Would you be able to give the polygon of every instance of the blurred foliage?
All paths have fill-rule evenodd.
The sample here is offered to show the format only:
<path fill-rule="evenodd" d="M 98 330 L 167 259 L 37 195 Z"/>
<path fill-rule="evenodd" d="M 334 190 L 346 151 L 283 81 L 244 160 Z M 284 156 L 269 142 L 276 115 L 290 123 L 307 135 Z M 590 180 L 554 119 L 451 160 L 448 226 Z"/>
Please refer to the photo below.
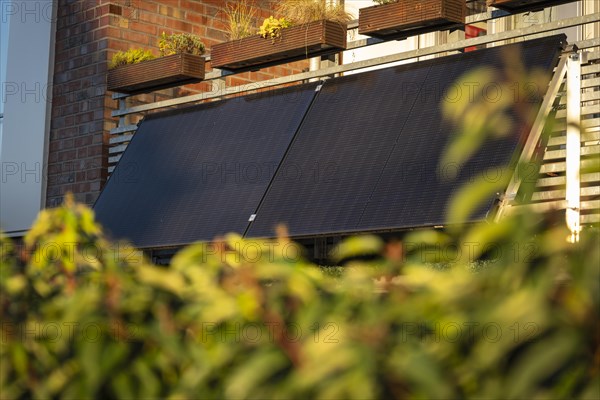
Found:
<path fill-rule="evenodd" d="M 491 138 L 512 135 L 524 136 L 531 128 L 529 121 L 533 121 L 539 105 L 546 90 L 549 79 L 548 74 L 540 69 L 526 70 L 521 62 L 521 54 L 518 47 L 502 46 L 502 68 L 482 67 L 469 70 L 447 90 L 459 90 L 462 95 L 458 101 L 449 99 L 441 104 L 444 116 L 455 126 L 453 139 L 440 163 L 461 165 L 473 155 L 485 141 Z"/>
<path fill-rule="evenodd" d="M 377 249 L 382 257 L 372 261 L 354 261 L 349 268 L 329 274 L 302 259 L 299 248 L 283 236 L 275 241 L 245 240 L 234 234 L 213 245 L 195 244 L 177 254 L 169 268 L 155 266 L 128 245 L 109 243 L 103 236 L 89 209 L 68 200 L 63 207 L 43 212 L 21 246 L 2 237 L 0 288 L 1 347 L 0 382 L 3 398 L 361 398 L 571 398 L 596 399 L 600 395 L 599 276 L 600 247 L 598 231 L 583 231 L 581 243 L 567 244 L 565 228 L 542 226 L 534 215 L 519 215 L 496 224 L 467 227 L 458 239 L 437 231 L 416 232 L 404 240 L 439 249 L 451 242 L 470 257 L 440 250 L 436 258 L 455 267 L 434 269 L 396 242 L 379 245 L 380 239 L 365 235 L 342 243 L 336 255 L 345 259 Z M 477 236 L 494 245 L 494 255 L 475 273 L 469 271 L 485 243 L 472 244 Z"/>
<path fill-rule="evenodd" d="M 583 231 L 579 243 L 568 243 L 564 221 L 529 213 L 511 215 L 496 223 L 462 225 L 446 230 L 415 230 L 401 241 L 365 236 L 344 240 L 332 254 L 332 265 L 344 262 L 345 267 L 317 267 L 302 258 L 302 250 L 281 231 L 277 240 L 246 240 L 232 233 L 212 244 L 197 243 L 178 252 L 169 267 L 155 266 L 129 245 L 107 241 L 90 210 L 68 198 L 63 207 L 43 211 L 22 244 L 1 236 L 0 251 L 0 390 L 2 399 L 49 398 L 104 398 L 235 399 L 266 398 L 369 399 L 373 398 L 500 399 L 600 399 L 600 233 L 596 228 Z M 449 208 L 448 221 L 454 221 L 470 213 L 491 189 L 477 179 L 458 192 Z M 480 108 L 482 118 L 506 110 Z M 455 108 L 462 115 L 468 108 Z"/>

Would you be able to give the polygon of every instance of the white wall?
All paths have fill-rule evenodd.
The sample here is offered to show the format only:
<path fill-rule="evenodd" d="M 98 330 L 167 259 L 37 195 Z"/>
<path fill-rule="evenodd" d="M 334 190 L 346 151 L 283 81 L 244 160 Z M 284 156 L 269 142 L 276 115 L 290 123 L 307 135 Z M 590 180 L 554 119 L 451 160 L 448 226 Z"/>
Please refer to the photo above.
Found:
<path fill-rule="evenodd" d="M 395 40 L 378 44 L 346 51 L 343 54 L 343 63 L 346 64 L 359 61 L 366 60 L 391 54 L 417 49 L 420 37 L 416 36 L 405 40 Z M 370 0 L 345 0 L 345 9 L 354 16 L 358 20 L 358 9 L 371 6 L 377 4 Z M 368 70 L 385 68 L 394 65 L 410 62 L 413 60 L 407 60 L 405 61 L 387 64 L 380 66 L 363 69 L 355 71 L 346 72 L 345 75 L 363 72 Z M 359 35 L 355 29 L 349 33 L 348 41 L 352 41 L 369 38 L 367 36 Z"/>
<path fill-rule="evenodd" d="M 48 0 L 10 1 L 0 0 L 0 19 L 5 20 L 10 17 L 8 43 L 6 50 L 7 58 L 6 74 L 0 85 L 0 99 L 4 104 L 4 113 L 0 151 L 0 229 L 12 236 L 22 235 L 29 228 L 45 202 L 45 179 L 47 147 L 47 141 L 50 125 L 51 104 L 50 100 L 54 58 L 54 48 L 56 0 Z"/>
<path fill-rule="evenodd" d="M 6 81 L 7 52 L 8 45 L 9 29 L 9 23 L 10 19 L 6 16 L 6 18 L 2 18 L 2 15 L 0 15 L 0 85 Z M 2 116 L 4 112 L 4 102 L 0 100 L 0 150 L 1 152 L 2 138 L 2 132 L 3 120 Z"/>

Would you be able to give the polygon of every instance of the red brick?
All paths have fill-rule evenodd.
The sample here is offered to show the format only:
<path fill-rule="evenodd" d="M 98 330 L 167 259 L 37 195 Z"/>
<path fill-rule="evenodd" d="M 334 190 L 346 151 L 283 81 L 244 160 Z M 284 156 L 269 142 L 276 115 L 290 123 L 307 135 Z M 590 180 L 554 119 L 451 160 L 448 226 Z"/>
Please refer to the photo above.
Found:
<path fill-rule="evenodd" d="M 157 13 L 158 11 L 158 6 L 155 2 L 146 0 L 141 0 L 134 3 L 134 7 L 139 9 L 141 12 L 140 11 L 140 16 L 144 14 L 148 14 L 148 12 L 153 13 Z"/>
<path fill-rule="evenodd" d="M 149 36 L 146 34 L 139 33 L 125 30 L 123 30 L 121 34 L 121 38 L 124 40 L 143 46 L 147 45 L 150 43 Z"/>
<path fill-rule="evenodd" d="M 183 32 L 190 32 L 191 30 L 192 25 L 190 23 L 175 19 L 171 18 L 167 18 L 166 21 L 165 25 L 167 29 L 162 30 L 168 31 L 166 30 L 169 29 Z M 171 32 L 166 32 L 169 33 Z"/>
<path fill-rule="evenodd" d="M 92 137 L 90 136 L 81 136 L 83 137 L 78 137 L 74 139 L 74 146 L 77 148 L 83 147 L 91 144 L 92 142 Z"/>
<path fill-rule="evenodd" d="M 142 12 L 140 15 L 139 20 L 143 22 L 145 22 L 156 25 L 162 26 L 165 24 L 166 18 L 167 17 L 156 14 L 147 13 Z"/>
<path fill-rule="evenodd" d="M 203 14 L 206 14 L 206 6 L 196 1 L 184 0 L 180 0 L 180 7 L 186 10 L 188 10 Z"/>
<path fill-rule="evenodd" d="M 65 151 L 62 151 L 58 153 L 58 159 L 59 161 L 63 161 L 74 160 L 76 157 L 76 151 L 74 150 L 69 150 Z"/>
<path fill-rule="evenodd" d="M 191 33 L 198 36 L 202 38 L 206 36 L 206 32 L 207 30 L 205 26 L 194 25 L 193 24 Z M 204 43 L 204 38 L 203 41 Z"/>
<path fill-rule="evenodd" d="M 155 25 L 150 24 L 143 22 L 135 21 L 131 21 L 128 28 L 134 31 L 146 33 L 151 35 L 158 36 L 159 30 L 159 27 Z M 163 29 L 162 26 L 160 29 Z"/>
<path fill-rule="evenodd" d="M 104 5 L 102 5 L 96 8 L 96 18 L 101 17 L 108 16 L 110 9 L 110 5 L 108 4 Z"/>
<path fill-rule="evenodd" d="M 196 24 L 200 26 L 204 26 L 208 25 L 208 17 L 205 15 L 195 14 L 190 12 L 187 16 L 187 20 L 192 23 Z"/>

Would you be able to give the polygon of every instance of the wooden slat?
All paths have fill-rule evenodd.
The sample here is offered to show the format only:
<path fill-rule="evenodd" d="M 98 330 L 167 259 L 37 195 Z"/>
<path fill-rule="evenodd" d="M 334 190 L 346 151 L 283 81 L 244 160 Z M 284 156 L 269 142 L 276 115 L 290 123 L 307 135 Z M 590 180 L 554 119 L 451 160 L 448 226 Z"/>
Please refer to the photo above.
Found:
<path fill-rule="evenodd" d="M 588 88 L 600 86 L 600 78 L 590 78 L 586 79 L 582 79 L 581 86 L 582 90 L 584 88 Z"/>
<path fill-rule="evenodd" d="M 513 206 L 508 209 L 508 213 L 511 214 L 521 212 L 546 212 L 564 209 L 567 207 L 567 202 L 564 200 L 555 200 L 557 201 L 552 201 L 528 204 Z M 600 200 L 593 200 L 589 201 L 582 201 L 580 204 L 580 210 L 589 210 L 600 209 Z"/>
<path fill-rule="evenodd" d="M 133 138 L 133 134 L 128 134 L 130 135 L 115 135 L 110 137 L 109 140 L 109 144 L 116 144 L 128 142 Z"/>
<path fill-rule="evenodd" d="M 555 186 L 564 185 L 566 182 L 564 176 L 555 177 L 541 178 L 537 180 L 536 186 L 541 187 Z M 581 178 L 581 183 L 593 183 L 600 182 L 600 173 L 590 173 L 588 174 L 583 174 Z"/>
<path fill-rule="evenodd" d="M 581 74 L 584 75 L 596 73 L 600 73 L 600 64 L 589 64 L 591 65 L 586 65 L 582 66 L 581 70 Z"/>
<path fill-rule="evenodd" d="M 599 127 L 600 125 L 600 118 L 588 118 L 581 121 L 581 127 L 586 130 L 589 128 Z M 564 132 L 566 128 L 566 125 L 564 120 L 560 121 L 556 121 L 553 127 L 553 132 Z"/>
<path fill-rule="evenodd" d="M 566 162 L 558 162 L 554 163 L 550 163 L 542 165 L 540 169 L 541 174 L 545 173 L 549 173 L 564 172 L 566 168 Z M 580 164 L 582 168 L 589 168 L 598 165 L 598 162 L 595 160 L 582 160 Z"/>
<path fill-rule="evenodd" d="M 508 214 L 512 214 L 524 212 L 537 212 L 541 213 L 546 212 L 558 210 L 565 209 L 568 203 L 564 200 L 555 201 L 520 205 L 508 207 L 506 211 Z"/>
<path fill-rule="evenodd" d="M 119 153 L 120 154 L 124 152 L 127 147 L 127 144 L 119 144 L 121 145 L 114 146 L 109 148 L 109 154 L 115 154 Z"/>
<path fill-rule="evenodd" d="M 566 156 L 566 149 L 559 150 L 546 151 L 543 158 L 545 160 L 549 160 L 564 159 Z M 591 146 L 581 146 L 581 156 L 587 155 L 600 154 L 600 145 L 595 145 Z"/>
<path fill-rule="evenodd" d="M 595 128 L 590 128 L 583 133 L 582 132 L 581 139 L 582 143 L 593 141 L 597 141 L 600 140 L 600 127 L 593 127 Z M 559 136 L 556 136 L 549 139 L 547 146 L 549 147 L 562 145 L 566 145 L 566 137 L 563 135 Z"/>
<path fill-rule="evenodd" d="M 579 49 L 583 50 L 588 48 L 600 46 L 600 38 L 593 38 L 591 39 L 583 40 L 575 43 Z"/>
<path fill-rule="evenodd" d="M 127 125 L 123 126 L 111 129 L 110 132 L 111 135 L 116 135 L 125 133 L 134 132 L 138 129 L 138 125 Z"/>
<path fill-rule="evenodd" d="M 581 101 L 588 101 L 599 100 L 600 98 L 600 91 L 586 91 L 588 92 L 583 92 L 581 95 Z M 566 104 L 566 96 L 561 96 L 559 104 L 563 105 Z"/>
<path fill-rule="evenodd" d="M 110 164 L 115 164 L 120 160 L 121 156 L 121 154 L 114 156 L 108 158 L 109 165 Z"/>
<path fill-rule="evenodd" d="M 581 223 L 584 224 L 590 224 L 599 223 L 600 221 L 600 214 L 587 214 L 581 216 Z"/>
<path fill-rule="evenodd" d="M 600 200 L 589 200 L 587 201 L 581 201 L 580 205 L 580 209 L 583 210 L 600 210 Z"/>
<path fill-rule="evenodd" d="M 564 199 L 566 194 L 566 190 L 560 189 L 558 190 L 554 190 L 539 192 L 534 193 L 532 197 L 532 201 L 544 201 L 553 200 Z M 582 187 L 579 194 L 583 197 L 600 195 L 600 186 L 592 186 L 590 187 Z"/>
<path fill-rule="evenodd" d="M 588 63 L 591 61 L 600 59 L 600 51 L 590 51 L 588 52 L 587 53 L 587 57 Z"/>
<path fill-rule="evenodd" d="M 581 108 L 581 114 L 582 116 L 600 113 L 598 105 L 593 105 L 591 106 L 585 106 Z M 561 119 L 566 117 L 566 110 L 563 109 L 556 112 L 556 118 Z"/>

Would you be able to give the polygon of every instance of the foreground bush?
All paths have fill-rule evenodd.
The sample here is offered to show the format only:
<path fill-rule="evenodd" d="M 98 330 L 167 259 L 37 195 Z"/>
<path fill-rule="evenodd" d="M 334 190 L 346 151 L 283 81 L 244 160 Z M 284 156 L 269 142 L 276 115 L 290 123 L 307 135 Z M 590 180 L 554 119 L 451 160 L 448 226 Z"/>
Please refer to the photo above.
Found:
<path fill-rule="evenodd" d="M 351 238 L 342 243 L 332 257 L 332 266 L 348 260 L 341 274 L 338 267 L 323 271 L 302 259 L 301 250 L 282 233 L 277 241 L 251 241 L 231 234 L 215 245 L 195 244 L 178 253 L 169 267 L 155 266 L 127 244 L 109 242 L 94 221 L 92 211 L 69 200 L 59 209 L 43 211 L 21 246 L 0 236 L 0 398 L 107 398 L 236 399 L 253 398 L 344 399 L 391 398 L 462 399 L 600 399 L 600 237 L 597 230 L 584 230 L 579 243 L 568 243 L 563 215 L 556 221 L 529 214 L 511 216 L 495 223 L 447 227 L 446 233 L 438 230 L 420 231 L 385 244 L 373 236 Z M 459 125 L 456 139 L 445 154 L 445 162 L 463 163 L 487 135 L 501 135 L 505 124 L 473 124 L 471 116 L 494 122 L 513 105 L 495 101 L 476 108 L 471 102 L 444 104 L 450 119 Z M 507 169 L 500 180 L 485 179 L 487 171 L 459 191 L 447 210 L 448 221 L 464 221 L 488 197 L 504 190 L 512 173 Z M 477 83 L 476 74 L 492 74 L 492 70 L 469 73 L 465 80 Z M 534 191 L 534 181 L 523 183 L 525 193 Z M 518 55 L 510 58 L 509 71 L 513 74 Z M 526 104 L 516 103 L 521 115 Z"/>
<path fill-rule="evenodd" d="M 459 250 L 474 234 L 494 244 L 494 254 L 476 274 L 464 266 L 473 261 L 454 255 L 454 268 L 440 271 L 424 267 L 414 251 L 404 255 L 399 243 L 384 245 L 375 237 L 354 238 L 341 246 L 337 258 L 380 250 L 382 258 L 371 263 L 356 261 L 338 278 L 327 276 L 298 256 L 298 248 L 282 236 L 276 243 L 245 241 L 233 235 L 216 246 L 197 244 L 180 251 L 169 268 L 153 266 L 131 247 L 106 241 L 90 210 L 69 201 L 63 208 L 43 212 L 21 247 L 2 237 L 0 382 L 2 398 L 337 398 L 576 398 L 597 399 L 600 385 L 599 301 L 598 297 L 600 248 L 596 231 L 583 232 L 580 244 L 567 244 L 565 230 L 554 228 L 540 230 L 530 218 L 509 219 L 499 224 L 468 228 L 451 247 Z M 404 242 L 439 249 L 452 238 L 436 232 L 421 232 Z M 470 243 L 471 255 L 478 258 L 477 247 Z"/>

